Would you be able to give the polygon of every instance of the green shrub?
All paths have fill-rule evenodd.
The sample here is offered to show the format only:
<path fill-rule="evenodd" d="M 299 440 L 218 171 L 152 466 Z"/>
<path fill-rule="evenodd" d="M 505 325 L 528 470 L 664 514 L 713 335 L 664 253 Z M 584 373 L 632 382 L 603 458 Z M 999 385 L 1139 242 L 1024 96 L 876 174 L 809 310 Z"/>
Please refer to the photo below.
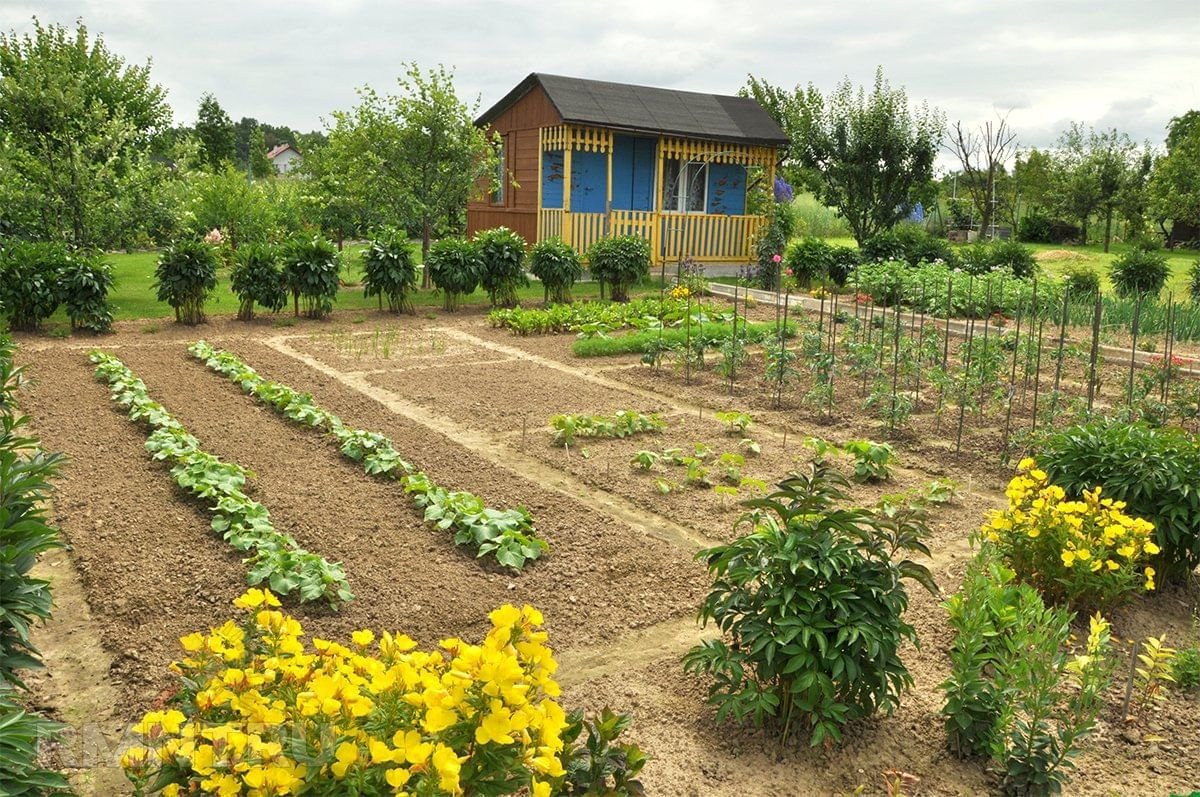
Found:
<path fill-rule="evenodd" d="M 1018 235 L 1019 241 L 1035 243 L 1056 243 L 1055 228 L 1055 221 L 1051 217 L 1036 211 L 1030 213 L 1020 220 Z"/>
<path fill-rule="evenodd" d="M 8 797 L 51 797 L 74 794 L 64 776 L 57 772 L 45 769 L 39 765 L 40 747 L 42 743 L 57 739 L 63 726 L 26 711 L 16 700 L 12 688 L 0 683 L 0 793 Z"/>
<path fill-rule="evenodd" d="M 1003 271 L 993 272 L 977 277 L 943 264 L 927 264 L 912 268 L 900 262 L 866 262 L 854 271 L 854 285 L 859 292 L 869 294 L 875 302 L 886 305 L 901 303 L 940 317 L 951 316 L 984 318 L 998 312 L 1011 317 L 1020 305 L 1028 314 L 1032 300 L 1032 281 L 1015 277 Z M 1038 307 L 1041 312 L 1061 305 L 1062 286 L 1053 281 L 1047 280 L 1038 283 Z"/>
<path fill-rule="evenodd" d="M 802 287 L 807 288 L 813 280 L 819 280 L 828 274 L 833 255 L 831 246 L 822 239 L 807 236 L 790 244 L 784 253 L 783 264 Z"/>
<path fill-rule="evenodd" d="M 111 329 L 113 314 L 107 298 L 113 283 L 111 267 L 97 256 L 80 253 L 72 253 L 58 274 L 59 292 L 71 322 L 72 329 L 84 329 L 96 333 L 106 332 Z"/>
<path fill-rule="evenodd" d="M 1089 267 L 1076 265 L 1068 268 L 1064 271 L 1064 282 L 1066 289 L 1071 296 L 1076 297 L 1092 296 L 1101 290 L 1101 281 L 1099 273 L 1094 269 Z"/>
<path fill-rule="evenodd" d="M 1189 270 L 1189 295 L 1192 302 L 1200 304 L 1200 259 L 1197 259 L 1192 265 Z"/>
<path fill-rule="evenodd" d="M 8 316 L 11 329 L 34 331 L 55 312 L 60 302 L 59 287 L 60 271 L 70 262 L 67 250 L 61 244 L 16 242 L 0 253 L 0 310 Z"/>
<path fill-rule="evenodd" d="M 876 262 L 899 261 L 907 262 L 904 243 L 895 230 L 884 230 L 863 241 L 860 247 L 860 256 L 863 262 Z"/>
<path fill-rule="evenodd" d="M 478 244 L 460 237 L 450 237 L 439 240 L 430 247 L 424 266 L 429 272 L 432 282 L 444 294 L 444 309 L 451 311 L 457 310 L 463 296 L 471 294 L 478 287 L 483 267 Z"/>
<path fill-rule="evenodd" d="M 392 228 L 386 228 L 377 232 L 362 255 L 365 297 L 378 296 L 381 310 L 383 300 L 386 296 L 389 310 L 394 313 L 415 311 L 408 295 L 416 290 L 418 274 L 413 255 L 413 251 L 405 231 Z"/>
<path fill-rule="evenodd" d="M 860 263 L 860 255 L 858 250 L 854 247 L 834 245 L 830 247 L 830 256 L 827 269 L 829 276 L 837 286 L 844 287 L 851 275 Z"/>
<path fill-rule="evenodd" d="M 993 270 L 1001 269 L 1019 278 L 1031 278 L 1035 276 L 1037 271 L 1037 262 L 1034 258 L 1032 250 L 1015 241 L 996 241 L 988 245 L 988 257 Z"/>
<path fill-rule="evenodd" d="M 481 265 L 480 284 L 488 292 L 492 307 L 514 307 L 517 303 L 516 288 L 528 285 L 528 278 L 523 267 L 526 251 L 526 243 L 522 237 L 504 226 L 477 232 L 474 241 L 478 247 Z"/>
<path fill-rule="evenodd" d="M 1135 298 L 1139 296 L 1157 297 L 1170 274 L 1170 266 L 1165 255 L 1159 250 L 1135 247 L 1114 259 L 1109 269 L 1109 277 L 1118 296 L 1125 298 Z"/>
<path fill-rule="evenodd" d="M 285 288 L 292 293 L 295 314 L 299 315 L 302 303 L 306 317 L 321 318 L 331 311 L 340 284 L 338 255 L 335 244 L 320 235 L 293 239 L 284 247 L 282 275 Z"/>
<path fill-rule="evenodd" d="M 754 510 L 738 522 L 750 522 L 754 531 L 730 543 L 699 552 L 715 582 L 699 611 L 702 621 L 715 621 L 725 638 L 705 641 L 684 656 L 684 669 L 713 677 L 707 699 L 717 707 L 717 720 L 751 721 L 757 726 L 774 725 L 785 739 L 792 731 L 809 732 L 811 745 L 840 741 L 845 724 L 899 706 L 899 692 L 913 682 L 898 653 L 902 643 L 916 640 L 915 630 L 901 618 L 909 605 L 905 581 L 911 579 L 936 592 L 927 568 L 910 559 L 898 560 L 911 552 L 929 555 L 922 539 L 928 531 L 921 511 L 903 508 L 885 516 L 866 509 L 834 509 L 834 503 L 845 500 L 848 481 L 823 465 L 813 464 L 805 474 L 794 474 L 768 497 L 743 503 Z"/>
<path fill-rule="evenodd" d="M 1126 502 L 1125 512 L 1152 522 L 1155 526 L 1154 539 L 1161 552 L 1151 561 L 1161 581 L 1180 582 L 1200 563 L 1200 489 L 1200 444 L 1195 437 L 1179 429 L 1155 427 L 1143 422 L 1130 423 L 1113 419 L 1107 419 L 1054 432 L 1040 439 L 1036 446 L 1038 465 L 1048 473 L 1051 481 L 1065 489 L 1070 497 L 1079 499 L 1084 491 L 1102 485 L 1104 497 Z"/>
<path fill-rule="evenodd" d="M 544 285 L 544 298 L 547 303 L 565 304 L 571 302 L 571 290 L 575 281 L 579 279 L 583 271 L 579 256 L 575 249 L 556 238 L 550 238 L 536 244 L 532 249 L 530 257 L 530 270 Z"/>
<path fill-rule="evenodd" d="M 795 231 L 797 223 L 796 213 L 791 203 L 772 203 L 770 210 L 770 220 L 760 231 L 755 242 L 755 253 L 757 264 L 754 279 L 762 290 L 775 290 L 779 287 L 780 263 L 785 250 Z M 781 259 L 776 262 L 776 255 Z"/>
<path fill-rule="evenodd" d="M 1184 691 L 1190 691 L 1200 687 L 1200 645 L 1192 644 L 1192 645 L 1178 649 L 1171 663 L 1171 674 L 1174 680 L 1175 688 Z"/>
<path fill-rule="evenodd" d="M 941 262 L 953 267 L 958 266 L 958 258 L 956 252 L 945 238 L 932 235 L 919 225 L 904 222 L 893 229 L 892 234 L 901 247 L 901 258 L 911 266 L 916 266 L 921 263 L 930 263 Z"/>
<path fill-rule="evenodd" d="M 612 301 L 627 302 L 629 288 L 648 275 L 651 261 L 651 253 L 649 243 L 643 237 L 630 235 L 605 238 L 598 241 L 588 249 L 589 268 L 593 277 L 610 285 Z"/>
<path fill-rule="evenodd" d="M 961 589 L 944 604 L 955 636 L 950 652 L 951 675 L 940 687 L 947 697 L 942 710 L 951 752 L 960 757 L 988 756 L 1002 777 L 1002 792 L 1013 795 L 1057 795 L 1069 777 L 1080 742 L 1092 732 L 1116 666 L 1108 623 L 1097 614 L 1092 618 L 1084 652 L 1074 656 L 1069 653 L 1073 615 L 1064 609 L 1046 607 L 1037 591 L 1028 585 L 1016 585 L 1010 572 L 986 546 L 969 566 Z"/>
<path fill-rule="evenodd" d="M 235 256 L 235 264 L 230 272 L 231 289 L 239 298 L 238 320 L 249 321 L 254 317 L 254 308 L 257 304 L 275 314 L 286 306 L 287 292 L 280 267 L 280 254 L 277 247 L 267 244 L 247 244 L 238 249 Z"/>
<path fill-rule="evenodd" d="M 158 301 L 165 301 L 174 309 L 177 322 L 192 325 L 205 321 L 203 309 L 205 301 L 217 284 L 218 256 L 213 246 L 195 238 L 183 238 L 176 241 L 161 254 L 156 267 L 156 288 Z"/>

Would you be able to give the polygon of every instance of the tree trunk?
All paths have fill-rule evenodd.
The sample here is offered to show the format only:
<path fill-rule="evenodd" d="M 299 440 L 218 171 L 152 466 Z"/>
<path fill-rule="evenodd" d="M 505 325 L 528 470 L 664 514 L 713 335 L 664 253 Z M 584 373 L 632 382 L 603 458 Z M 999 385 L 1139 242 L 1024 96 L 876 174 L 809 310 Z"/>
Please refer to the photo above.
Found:
<path fill-rule="evenodd" d="M 1086 245 L 1088 240 L 1087 232 L 1088 224 L 1088 216 L 1084 215 L 1081 219 L 1081 223 L 1080 227 L 1081 231 L 1081 238 L 1080 245 Z"/>
<path fill-rule="evenodd" d="M 1106 209 L 1105 230 L 1103 252 L 1108 253 L 1110 248 L 1113 206 L 1110 202 Z"/>

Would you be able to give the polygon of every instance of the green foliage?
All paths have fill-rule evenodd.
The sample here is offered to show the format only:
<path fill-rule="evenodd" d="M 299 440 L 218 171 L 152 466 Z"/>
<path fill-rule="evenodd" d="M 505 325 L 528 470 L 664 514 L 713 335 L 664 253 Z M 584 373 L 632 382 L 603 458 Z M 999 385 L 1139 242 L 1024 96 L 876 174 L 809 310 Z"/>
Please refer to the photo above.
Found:
<path fill-rule="evenodd" d="M 1066 291 L 1073 297 L 1092 296 L 1100 291 L 1101 285 L 1100 275 L 1095 269 L 1084 266 L 1072 266 L 1063 271 Z"/>
<path fill-rule="evenodd" d="M 917 641 L 914 629 L 901 619 L 909 602 L 904 580 L 912 579 L 936 592 L 928 568 L 904 556 L 912 552 L 927 556 L 925 519 L 919 512 L 901 511 L 887 517 L 864 509 L 834 509 L 835 502 L 845 499 L 845 480 L 822 465 L 813 465 L 805 474 L 794 474 L 769 496 L 744 502 L 752 511 L 742 518 L 754 531 L 730 543 L 699 552 L 715 582 L 699 611 L 702 621 L 715 621 L 725 638 L 706 641 L 684 656 L 684 669 L 713 677 L 708 700 L 717 706 L 717 720 L 751 721 L 757 726 L 772 725 L 785 740 L 792 732 L 808 733 L 812 745 L 840 742 L 845 724 L 899 706 L 899 692 L 913 681 L 899 657 L 900 644 Z"/>
<path fill-rule="evenodd" d="M 217 284 L 218 259 L 214 247 L 202 241 L 194 238 L 183 238 L 176 241 L 161 254 L 156 267 L 156 287 L 158 301 L 165 301 L 174 309 L 177 322 L 192 325 L 205 321 L 203 309 L 205 301 Z"/>
<path fill-rule="evenodd" d="M 108 302 L 108 293 L 113 284 L 112 269 L 97 256 L 80 253 L 71 253 L 58 275 L 60 296 L 64 304 L 73 329 L 84 329 L 94 333 L 110 331 L 113 318 L 112 309 Z"/>
<path fill-rule="evenodd" d="M 282 250 L 282 276 L 285 288 L 292 293 L 295 315 L 299 315 L 302 304 L 306 316 L 310 318 L 321 318 L 331 312 L 340 284 L 338 255 L 335 245 L 322 235 L 292 239 Z"/>
<path fill-rule="evenodd" d="M 10 797 L 51 797 L 74 794 L 64 776 L 57 772 L 45 769 L 39 765 L 40 745 L 57 739 L 63 726 L 28 712 L 15 700 L 12 690 L 0 681 L 0 793 Z"/>
<path fill-rule="evenodd" d="M 864 482 L 872 482 L 885 481 L 891 478 L 891 468 L 895 464 L 896 458 L 894 451 L 889 444 L 877 443 L 867 440 L 848 441 L 842 448 L 855 458 L 855 467 L 854 476 L 857 481 Z"/>
<path fill-rule="evenodd" d="M 234 160 L 236 155 L 235 130 L 233 122 L 212 93 L 205 93 L 201 98 L 197 113 L 197 121 L 195 127 L 195 134 L 200 144 L 204 161 L 210 170 L 216 171 Z"/>
<path fill-rule="evenodd" d="M 230 273 L 231 290 L 239 297 L 238 320 L 249 321 L 254 317 L 254 308 L 257 304 L 275 314 L 286 306 L 287 294 L 280 266 L 280 254 L 278 248 L 269 244 L 248 244 L 238 249 L 235 256 L 235 264 Z"/>
<path fill-rule="evenodd" d="M 1191 691 L 1200 686 L 1200 645 L 1194 644 L 1178 649 L 1171 664 L 1171 674 L 1176 688 L 1183 691 Z"/>
<path fill-rule="evenodd" d="M 581 338 L 606 337 L 609 333 L 628 327 L 644 330 L 653 330 L 662 327 L 679 327 L 687 321 L 689 310 L 695 315 L 702 312 L 707 318 L 723 321 L 732 321 L 732 314 L 714 305 L 703 305 L 682 299 L 668 297 L 649 296 L 623 303 L 611 302 L 583 302 L 539 308 L 494 309 L 489 313 L 488 320 L 493 326 L 509 328 L 515 334 L 521 335 L 577 332 Z"/>
<path fill-rule="evenodd" d="M 854 277 L 857 291 L 870 295 L 876 303 L 888 306 L 900 303 L 938 316 L 986 318 L 998 312 L 1008 316 L 1015 315 L 1019 306 L 1026 315 L 1030 312 L 1033 298 L 1033 281 L 1012 276 L 1003 271 L 991 272 L 980 278 L 941 264 L 923 265 L 913 268 L 895 261 L 879 263 L 866 263 L 858 268 Z M 1062 286 L 1055 282 L 1047 280 L 1038 283 L 1038 312 L 1048 313 L 1056 306 L 1061 308 Z"/>
<path fill-rule="evenodd" d="M 1200 491 L 1195 490 L 1200 481 L 1200 442 L 1182 430 L 1155 427 L 1143 422 L 1131 423 L 1110 419 L 1072 427 L 1048 434 L 1037 442 L 1037 462 L 1048 474 L 1052 482 L 1060 486 L 1073 498 L 1079 499 L 1084 491 L 1103 484 L 1103 496 L 1126 502 L 1128 514 L 1146 519 L 1155 525 L 1154 540 L 1162 552 L 1151 560 L 1161 581 L 1179 582 L 1200 563 Z"/>
<path fill-rule="evenodd" d="M 61 244 L 14 242 L 0 252 L 0 311 L 7 315 L 10 327 L 17 330 L 35 330 L 54 313 L 60 302 L 60 273 L 71 260 L 65 248 Z"/>
<path fill-rule="evenodd" d="M 645 788 L 637 778 L 648 759 L 647 755 L 634 744 L 618 743 L 618 739 L 631 723 L 631 717 L 604 708 L 598 718 L 587 719 L 580 710 L 570 713 L 563 734 L 564 748 L 561 759 L 566 774 L 556 793 L 563 795 L 618 797 L 642 797 Z M 586 741 L 580 741 L 586 732 Z"/>
<path fill-rule="evenodd" d="M 647 471 L 653 468 L 660 458 L 658 453 L 648 450 L 638 450 L 631 458 L 630 462 L 631 466 Z"/>
<path fill-rule="evenodd" d="M 338 417 L 316 405 L 310 394 L 300 393 L 285 385 L 264 378 L 235 356 L 200 341 L 189 347 L 189 352 L 211 369 L 240 385 L 243 390 L 294 422 L 310 428 L 321 429 L 333 438 L 344 456 L 361 464 L 368 475 L 397 480 L 423 514 L 425 521 L 440 530 L 453 532 L 454 543 L 476 551 L 477 557 L 490 556 L 503 566 L 519 570 L 529 561 L 539 558 L 549 548 L 545 541 L 537 537 L 532 518 L 524 507 L 502 510 L 489 507 L 478 497 L 466 491 L 451 491 L 438 484 L 401 457 L 390 440 L 379 433 L 347 428 Z"/>
<path fill-rule="evenodd" d="M 444 308 L 448 311 L 457 311 L 463 296 L 471 294 L 479 284 L 483 269 L 483 265 L 478 245 L 474 242 L 458 237 L 449 237 L 440 240 L 432 245 L 425 260 L 425 270 L 430 275 L 433 285 L 444 293 Z"/>
<path fill-rule="evenodd" d="M 182 203 L 188 222 L 188 227 L 194 236 L 203 237 L 214 229 L 219 230 L 227 244 L 235 249 L 251 243 L 278 243 L 286 236 L 286 231 L 299 232 L 300 223 L 298 219 L 287 223 L 287 202 L 279 201 L 286 198 L 276 186 L 276 181 L 248 181 L 244 172 L 227 163 L 210 173 L 193 174 L 188 177 Z"/>
<path fill-rule="evenodd" d="M 517 304 L 516 287 L 528 285 L 528 278 L 524 269 L 526 243 L 522 237 L 506 227 L 502 227 L 477 232 L 473 240 L 478 248 L 481 266 L 480 283 L 488 293 L 493 307 L 513 307 Z"/>
<path fill-rule="evenodd" d="M 247 581 L 249 585 L 266 584 L 281 596 L 297 591 L 302 601 L 325 600 L 332 608 L 353 598 L 340 563 L 332 563 L 301 548 L 294 538 L 274 529 L 267 508 L 248 497 L 244 491 L 248 473 L 238 465 L 225 462 L 201 449 L 199 442 L 160 404 L 149 397 L 144 384 L 118 358 L 94 350 L 89 356 L 96 365 L 96 378 L 109 384 L 113 401 L 127 410 L 129 419 L 151 429 L 145 447 L 154 459 L 171 464 L 171 476 L 180 488 L 210 505 L 213 516 L 211 528 L 236 550 L 253 554 L 244 562 L 249 566 Z"/>
<path fill-rule="evenodd" d="M 861 260 L 859 251 L 853 247 L 833 245 L 830 250 L 830 257 L 828 263 L 828 274 L 831 280 L 839 287 L 845 286 L 854 270 L 859 266 Z"/>
<path fill-rule="evenodd" d="M 1000 772 L 1005 795 L 1057 795 L 1073 770 L 1079 743 L 1093 730 L 1115 667 L 1108 624 L 1098 614 L 1092 618 L 1085 651 L 1076 657 L 1069 654 L 1072 615 L 1064 609 L 1046 607 L 1037 591 L 1027 585 L 1014 585 L 1013 576 L 985 549 L 971 562 L 961 590 L 944 604 L 956 635 L 951 650 L 951 677 L 941 685 L 947 699 L 943 709 L 950 748 L 959 757 L 989 755 Z"/>
<path fill-rule="evenodd" d="M 828 274 L 832 258 L 832 246 L 820 238 L 808 236 L 791 243 L 786 249 L 783 259 L 783 265 L 797 281 L 801 287 L 808 287 L 813 280 L 819 280 Z"/>
<path fill-rule="evenodd" d="M 1109 268 L 1109 277 L 1118 296 L 1124 298 L 1134 298 L 1140 296 L 1155 298 L 1160 293 L 1171 271 L 1166 255 L 1160 250 L 1135 247 L 1114 259 Z"/>
<path fill-rule="evenodd" d="M 727 434 L 735 435 L 740 437 L 744 435 L 753 424 L 753 418 L 749 413 L 735 410 L 714 413 L 718 421 L 725 425 Z"/>
<path fill-rule="evenodd" d="M 687 330 L 676 328 L 662 330 L 649 329 L 614 337 L 596 337 L 577 340 L 571 349 L 576 357 L 608 356 L 643 353 L 652 345 L 663 345 L 670 351 L 678 351 L 686 345 L 688 338 Z M 704 324 L 702 335 L 694 325 L 691 337 L 692 347 L 716 348 L 733 334 L 733 326 L 729 323 L 713 322 Z M 746 344 L 763 342 L 777 335 L 776 325 L 772 322 L 745 324 L 738 322 L 737 333 Z M 790 321 L 785 331 L 785 337 L 792 337 L 795 333 L 795 325 Z"/>
<path fill-rule="evenodd" d="M 1197 259 L 1190 267 L 1188 273 L 1188 285 L 1189 297 L 1194 304 L 1200 304 L 1200 259 Z"/>
<path fill-rule="evenodd" d="M 50 617 L 52 602 L 49 582 L 29 575 L 40 553 L 62 547 L 57 531 L 50 523 L 48 500 L 52 489 L 51 480 L 58 477 L 65 460 L 60 454 L 45 454 L 36 438 L 22 434 L 30 418 L 17 413 L 15 394 L 22 381 L 22 369 L 13 365 L 14 346 L 6 337 L 0 336 L 0 537 L 4 544 L 0 548 L 0 637 L 0 688 L 9 683 L 22 684 L 15 671 L 40 667 L 40 660 L 30 636 L 33 623 Z"/>
<path fill-rule="evenodd" d="M 770 217 L 767 224 L 761 228 L 755 243 L 756 266 L 754 279 L 758 287 L 764 290 L 777 290 L 780 286 L 780 262 L 776 262 L 775 257 L 782 257 L 795 231 L 796 225 L 796 216 L 791 204 L 777 202 L 770 205 Z"/>
<path fill-rule="evenodd" d="M 651 257 L 649 242 L 640 236 L 630 235 L 603 238 L 594 243 L 587 253 L 591 275 L 610 286 L 612 301 L 625 302 L 629 300 L 628 292 L 630 287 L 646 277 L 649 272 Z"/>
<path fill-rule="evenodd" d="M 624 438 L 632 435 L 646 433 L 659 433 L 666 428 L 666 421 L 658 414 L 645 415 L 631 411 L 622 410 L 617 412 L 612 416 L 599 416 L 564 414 L 556 415 L 550 419 L 550 426 L 554 433 L 554 443 L 568 447 L 573 444 L 576 438 Z"/>
<path fill-rule="evenodd" d="M 581 277 L 583 270 L 578 254 L 575 249 L 555 237 L 534 244 L 530 254 L 530 270 L 543 284 L 545 291 L 545 298 L 548 303 L 562 304 L 571 302 L 571 289 L 575 281 Z"/>
<path fill-rule="evenodd" d="M 378 296 L 382 308 L 383 297 L 387 298 L 389 310 L 394 313 L 415 311 L 408 295 L 417 288 L 417 270 L 406 232 L 395 228 L 383 228 L 375 233 L 362 255 L 364 293 L 365 297 Z"/>
<path fill-rule="evenodd" d="M 857 89 L 846 79 L 826 98 L 813 85 L 792 94 L 781 93 L 781 114 L 791 142 L 791 154 L 813 192 L 824 205 L 836 208 L 847 221 L 858 243 L 862 243 L 881 230 L 890 228 L 906 216 L 913 202 L 931 200 L 933 167 L 944 127 L 941 114 L 924 106 L 911 113 L 903 89 L 892 89 L 879 69 L 872 90 Z"/>
<path fill-rule="evenodd" d="M 77 247 L 110 248 L 143 238 L 159 213 L 154 209 L 172 172 L 166 165 L 151 160 L 148 143 L 170 124 L 171 114 L 164 89 L 150 80 L 149 65 L 131 66 L 109 50 L 101 37 L 92 37 L 81 22 L 72 31 L 59 24 L 44 25 L 35 18 L 31 33 L 0 33 L 0 129 L 5 132 L 0 147 L 0 213 L 31 239 L 65 241 Z"/>

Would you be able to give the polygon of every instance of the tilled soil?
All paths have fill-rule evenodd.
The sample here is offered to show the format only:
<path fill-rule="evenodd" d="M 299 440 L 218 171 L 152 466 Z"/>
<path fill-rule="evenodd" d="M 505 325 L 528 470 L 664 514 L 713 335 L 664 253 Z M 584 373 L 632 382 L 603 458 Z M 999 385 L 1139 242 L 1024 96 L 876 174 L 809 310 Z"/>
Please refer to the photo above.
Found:
<path fill-rule="evenodd" d="M 503 602 L 532 602 L 544 611 L 571 706 L 612 707 L 635 717 L 629 735 L 653 755 L 644 777 L 650 795 L 764 795 L 882 793 L 885 769 L 917 775 L 916 794 L 986 794 L 995 784 L 976 763 L 962 763 L 945 754 L 937 685 L 947 676 L 950 634 L 937 598 L 913 586 L 909 615 L 922 643 L 904 654 L 915 681 L 896 714 L 851 727 L 842 747 L 812 750 L 800 740 L 782 744 L 755 731 L 716 726 L 702 680 L 683 674 L 678 658 L 701 636 L 691 621 L 708 581 L 693 555 L 700 546 L 732 538 L 737 499 L 684 485 L 681 470 L 658 464 L 648 474 L 629 467 L 634 451 L 708 445 L 711 479 L 719 483 L 718 455 L 739 449 L 712 414 L 713 409 L 752 409 L 761 456 L 747 456 L 742 475 L 774 483 L 807 456 L 803 437 L 881 438 L 878 425 L 845 401 L 827 426 L 793 406 L 775 410 L 760 389 L 746 382 L 730 396 L 717 377 L 702 373 L 689 385 L 671 371 L 655 374 L 629 357 L 581 361 L 570 355 L 571 335 L 519 339 L 475 316 L 395 319 L 371 315 L 365 324 L 299 322 L 295 327 L 217 321 L 199 330 L 131 325 L 98 343 L 117 354 L 208 451 L 253 470 L 252 495 L 269 508 L 276 526 L 316 553 L 343 563 L 357 598 L 339 612 L 292 605 L 310 633 L 339 639 L 360 627 L 399 629 L 429 643 L 446 635 L 478 636 L 488 610 Z M 72 457 L 54 504 L 100 640 L 113 662 L 109 677 L 127 720 L 148 709 L 172 680 L 165 667 L 177 653 L 176 637 L 223 621 L 245 580 L 239 556 L 208 530 L 208 511 L 174 488 L 166 468 L 143 451 L 144 433 L 110 403 L 78 340 L 27 339 L 22 354 L 34 379 L 21 398 L 46 446 Z M 398 485 L 369 478 L 318 432 L 296 427 L 187 355 L 185 345 L 200 336 L 235 353 L 265 376 L 305 391 L 351 426 L 384 433 L 407 458 L 443 485 L 474 491 L 493 506 L 527 505 L 551 554 L 516 575 L 471 558 L 423 522 Z M 1174 696 L 1131 730 L 1116 720 L 1121 695 L 1115 693 L 1068 792 L 1093 795 L 1188 793 L 1200 772 L 1198 696 Z M 962 485 L 957 500 L 931 512 L 932 569 L 943 594 L 955 588 L 971 552 L 966 539 L 988 508 L 1001 506 L 1006 473 L 985 435 L 972 435 L 958 456 L 923 428 L 895 442 L 902 466 L 886 484 L 852 487 L 852 502 L 870 505 L 884 493 L 919 490 L 934 477 L 950 475 Z M 670 422 L 665 433 L 612 441 L 581 440 L 568 451 L 553 445 L 545 422 L 556 412 L 608 413 L 620 409 L 662 412 Z M 1195 593 L 1159 594 L 1113 615 L 1117 635 L 1169 634 L 1175 643 L 1185 640 Z M 663 495 L 654 484 L 655 476 L 679 485 Z M 1139 743 L 1133 731 L 1162 741 Z"/>

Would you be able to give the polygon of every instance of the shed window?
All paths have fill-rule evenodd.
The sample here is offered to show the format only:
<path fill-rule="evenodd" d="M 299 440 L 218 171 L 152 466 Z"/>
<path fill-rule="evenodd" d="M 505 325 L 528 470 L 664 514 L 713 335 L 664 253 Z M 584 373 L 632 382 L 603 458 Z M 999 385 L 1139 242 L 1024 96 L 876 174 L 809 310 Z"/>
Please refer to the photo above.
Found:
<path fill-rule="evenodd" d="M 707 206 L 708 174 L 707 163 L 685 162 L 678 159 L 667 159 L 664 163 L 664 210 L 671 212 L 704 213 Z"/>

